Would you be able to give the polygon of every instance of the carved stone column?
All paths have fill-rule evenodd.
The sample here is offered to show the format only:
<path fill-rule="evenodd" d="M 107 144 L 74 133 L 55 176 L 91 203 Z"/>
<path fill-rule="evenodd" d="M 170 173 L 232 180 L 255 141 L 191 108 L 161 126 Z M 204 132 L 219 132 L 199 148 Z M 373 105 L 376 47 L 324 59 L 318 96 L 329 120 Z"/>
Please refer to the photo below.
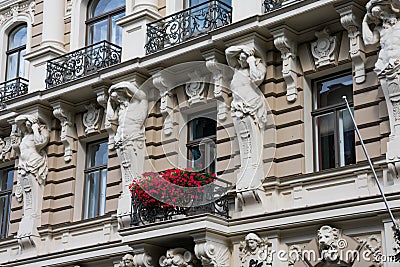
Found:
<path fill-rule="evenodd" d="M 287 88 L 287 102 L 294 102 L 297 100 L 298 86 L 297 79 L 298 75 L 297 52 L 296 33 L 288 27 L 284 26 L 279 28 L 272 30 L 274 38 L 274 43 L 276 48 L 281 52 L 281 56 L 283 60 L 282 72 Z"/>
<path fill-rule="evenodd" d="M 135 0 L 133 8 L 133 12 L 137 12 L 143 10 L 150 10 L 154 12 L 158 12 L 158 0 Z"/>
<path fill-rule="evenodd" d="M 51 118 L 48 110 L 38 107 L 34 107 L 31 111 L 18 116 L 15 119 L 11 136 L 13 148 L 18 153 L 18 166 L 17 183 L 15 195 L 18 201 L 23 201 L 23 215 L 18 230 L 17 237 L 21 248 L 25 250 L 36 246 L 40 239 L 37 229 L 41 224 L 41 214 L 44 186 L 47 178 L 48 166 L 46 148 L 49 141 L 49 133 Z"/>
<path fill-rule="evenodd" d="M 229 267 L 231 260 L 231 252 L 229 248 L 229 244 L 226 238 L 222 236 L 208 233 L 200 233 L 202 234 L 193 235 L 195 246 L 194 250 L 197 258 L 201 260 L 202 266 L 207 267 Z"/>
<path fill-rule="evenodd" d="M 43 0 L 43 23 L 42 42 L 42 46 L 51 46 L 58 47 L 64 50 L 64 24 L 65 4 L 65 0 Z"/>
<path fill-rule="evenodd" d="M 75 144 L 75 140 L 77 140 L 77 137 L 75 125 L 75 114 L 73 111 L 74 109 L 72 105 L 64 101 L 57 101 L 50 104 L 53 106 L 53 113 L 56 118 L 60 121 L 61 125 L 61 134 L 60 139 L 64 146 L 64 158 L 65 162 L 70 162 L 72 158 L 73 151 L 76 151 Z"/>
<path fill-rule="evenodd" d="M 366 60 L 364 48 L 364 45 L 361 34 L 361 27 L 362 17 L 365 11 L 363 7 L 353 1 L 349 1 L 351 2 L 341 5 L 335 7 L 338 13 L 340 14 L 342 26 L 348 31 L 348 35 L 350 43 L 350 55 L 353 63 L 354 75 L 356 83 L 360 84 L 364 82 L 366 78 L 365 69 L 365 64 Z"/>

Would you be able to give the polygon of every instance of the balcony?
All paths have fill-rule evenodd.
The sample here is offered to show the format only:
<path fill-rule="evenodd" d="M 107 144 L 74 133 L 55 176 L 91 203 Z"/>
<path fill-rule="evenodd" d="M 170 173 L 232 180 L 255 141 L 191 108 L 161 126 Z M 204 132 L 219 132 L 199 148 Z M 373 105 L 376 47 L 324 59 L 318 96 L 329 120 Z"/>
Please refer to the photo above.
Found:
<path fill-rule="evenodd" d="M 194 202 L 189 200 L 188 203 L 192 203 L 192 205 L 188 204 L 183 207 L 169 205 L 168 207 L 152 206 L 151 207 L 144 205 L 147 203 L 142 203 L 137 195 L 132 194 L 131 225 L 144 225 L 152 223 L 171 220 L 177 218 L 203 214 L 212 214 L 220 216 L 227 219 L 230 218 L 229 211 L 229 205 L 228 192 L 232 187 L 231 183 L 221 179 L 217 179 L 213 183 L 203 187 L 201 193 L 196 193 L 188 199 L 196 199 L 196 203 L 203 205 L 195 205 Z M 169 191 L 168 188 L 163 191 Z"/>
<path fill-rule="evenodd" d="M 296 1 L 299 1 L 297 0 L 264 0 L 263 3 L 264 9 L 266 14 L 287 5 Z"/>
<path fill-rule="evenodd" d="M 0 103 L 5 103 L 6 101 L 14 98 L 28 93 L 28 80 L 25 79 L 20 77 L 18 77 L 11 80 L 1 83 L 0 84 Z"/>
<path fill-rule="evenodd" d="M 46 88 L 49 88 L 72 81 L 85 76 L 95 73 L 99 70 L 119 63 L 121 62 L 121 54 L 122 48 L 107 41 L 102 41 L 83 48 L 52 59 L 47 62 L 47 69 Z"/>
<path fill-rule="evenodd" d="M 232 17 L 232 8 L 224 3 L 216 0 L 212 0 L 192 7 L 147 24 L 147 43 L 145 46 L 146 54 L 150 54 L 178 44 L 205 34 L 213 30 L 231 23 Z"/>

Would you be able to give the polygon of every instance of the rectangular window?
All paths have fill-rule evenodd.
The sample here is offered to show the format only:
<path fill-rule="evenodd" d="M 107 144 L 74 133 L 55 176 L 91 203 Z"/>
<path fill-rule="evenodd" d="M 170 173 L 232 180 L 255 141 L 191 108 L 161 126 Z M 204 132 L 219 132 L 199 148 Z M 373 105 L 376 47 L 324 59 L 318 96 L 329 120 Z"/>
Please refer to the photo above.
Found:
<path fill-rule="evenodd" d="M 12 191 L 14 175 L 14 169 L 9 168 L 7 169 L 0 170 L 0 226 L 0 238 L 6 238 L 8 235 L 8 230 L 10 218 L 11 203 L 12 197 Z"/>
<path fill-rule="evenodd" d="M 91 143 L 87 145 L 86 155 L 87 155 L 86 163 L 85 176 L 85 186 L 83 214 L 84 219 L 100 216 L 105 214 L 106 195 L 107 175 L 108 149 L 108 144 L 106 140 L 101 142 Z"/>
<path fill-rule="evenodd" d="M 189 121 L 188 126 L 188 140 L 187 145 L 188 152 L 189 166 L 196 169 L 201 169 L 206 171 L 210 173 L 215 173 L 216 169 L 215 167 L 216 159 L 216 146 L 215 142 L 216 138 L 216 120 L 212 118 L 206 117 L 198 117 Z"/>
<path fill-rule="evenodd" d="M 346 96 L 353 113 L 353 95 L 352 74 L 347 75 L 336 76 L 318 80 L 313 82 L 314 110 L 312 113 L 314 124 L 315 140 L 316 170 L 322 170 L 339 167 L 355 163 L 355 137 L 354 126 L 342 96 Z"/>

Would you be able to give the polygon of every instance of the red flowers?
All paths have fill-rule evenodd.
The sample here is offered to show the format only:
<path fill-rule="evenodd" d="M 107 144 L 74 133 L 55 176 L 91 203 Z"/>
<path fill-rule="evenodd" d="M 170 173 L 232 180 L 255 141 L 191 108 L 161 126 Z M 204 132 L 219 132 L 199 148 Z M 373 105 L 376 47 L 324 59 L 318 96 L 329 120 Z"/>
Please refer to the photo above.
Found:
<path fill-rule="evenodd" d="M 201 194 L 204 194 L 204 189 L 200 188 L 203 186 L 212 183 L 216 176 L 206 172 L 195 171 L 190 169 L 169 169 L 159 173 L 148 172 L 142 174 L 142 176 L 135 178 L 129 188 L 130 188 L 132 194 L 134 205 L 141 203 L 143 207 L 152 207 L 157 206 L 162 208 L 179 206 L 184 206 L 194 200 L 201 198 Z"/>

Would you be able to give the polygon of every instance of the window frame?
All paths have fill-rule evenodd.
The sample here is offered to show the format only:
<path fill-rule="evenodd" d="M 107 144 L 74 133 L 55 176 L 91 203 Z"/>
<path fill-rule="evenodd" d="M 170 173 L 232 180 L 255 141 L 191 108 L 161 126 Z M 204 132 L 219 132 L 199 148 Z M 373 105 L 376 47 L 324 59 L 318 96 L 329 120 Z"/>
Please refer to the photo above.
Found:
<path fill-rule="evenodd" d="M 0 169 L 0 175 L 1 179 L 6 179 L 6 183 L 7 185 L 8 174 L 11 170 L 13 173 L 12 184 L 11 188 L 3 190 L 0 190 L 0 197 L 6 196 L 7 202 L 5 208 L 2 212 L 6 213 L 6 215 L 0 222 L 0 239 L 4 239 L 8 237 L 9 232 L 8 234 L 9 229 L 11 214 L 12 196 L 12 192 L 14 183 L 15 173 L 15 167 L 13 166 L 8 166 Z"/>
<path fill-rule="evenodd" d="M 319 108 L 319 100 L 320 102 L 317 84 L 323 82 L 347 76 L 351 76 L 352 80 L 352 85 L 353 89 L 352 93 L 354 98 L 354 78 L 351 70 L 347 70 L 317 78 L 311 81 L 312 89 L 312 109 L 311 114 L 312 122 L 313 144 L 314 168 L 315 171 L 322 171 L 334 169 L 343 167 L 351 164 L 341 166 L 340 163 L 341 158 L 340 151 L 340 144 L 338 139 L 339 135 L 339 126 L 340 112 L 347 109 L 346 103 L 339 104 L 335 104 Z M 321 167 L 322 163 L 320 155 L 321 155 L 321 145 L 320 141 L 318 137 L 318 126 L 316 122 L 316 117 L 323 115 L 327 115 L 332 112 L 334 116 L 334 138 L 335 160 L 335 166 L 331 168 L 322 169 Z M 354 100 L 348 100 L 349 105 L 352 110 L 354 115 Z M 354 148 L 355 151 L 355 145 Z"/>
<path fill-rule="evenodd" d="M 108 167 L 108 139 L 101 139 L 103 140 L 98 140 L 91 142 L 86 143 L 85 158 L 85 162 L 83 174 L 84 181 L 83 182 L 84 186 L 82 201 L 83 199 L 82 208 L 82 219 L 89 219 L 94 218 L 105 215 L 107 195 L 106 194 L 107 189 Z M 97 189 L 99 193 L 96 197 L 97 199 L 95 215 L 91 217 L 90 215 L 89 206 L 90 200 L 88 196 L 89 189 L 88 184 L 89 174 L 99 172 L 101 176 L 99 177 L 99 181 L 97 185 Z M 104 142 L 107 146 L 107 163 L 105 164 L 88 167 L 88 163 L 91 161 L 90 154 L 91 156 L 90 150 L 90 146 L 98 144 L 103 144 Z M 101 214 L 100 210 L 101 202 L 101 189 L 103 186 L 103 178 L 102 171 L 107 169 L 107 174 L 105 178 L 105 183 L 104 214 Z"/>
<path fill-rule="evenodd" d="M 10 30 L 7 36 L 7 48 L 5 53 L 6 57 L 5 74 L 5 80 L 7 81 L 12 80 L 18 78 L 25 78 L 19 76 L 21 62 L 20 61 L 20 56 L 22 51 L 25 50 L 25 54 L 27 52 L 28 32 L 28 27 L 25 23 L 14 26 L 11 30 Z M 26 28 L 26 40 L 25 45 L 10 49 L 10 42 L 11 38 L 10 38 L 12 34 L 20 29 L 21 28 Z M 9 56 L 16 53 L 17 53 L 18 57 L 17 64 L 17 76 L 13 78 L 9 79 L 7 78 L 9 73 L 9 63 L 8 65 Z M 23 71 L 25 75 L 25 68 L 26 68 L 25 64 L 22 66 L 23 70 Z"/>
<path fill-rule="evenodd" d="M 205 111 L 204 113 L 196 114 L 197 115 L 188 116 L 187 123 L 187 135 L 185 147 L 186 147 L 187 165 L 189 167 L 193 168 L 192 163 L 192 158 L 190 150 L 192 148 L 198 147 L 202 140 L 205 139 L 210 139 L 215 145 L 215 158 L 213 162 L 214 162 L 215 174 L 216 172 L 217 168 L 217 145 L 216 141 L 217 129 L 218 126 L 216 118 L 217 117 L 217 113 L 213 111 Z M 216 124 L 215 133 L 216 134 L 208 136 L 195 139 L 191 140 L 191 136 L 192 132 L 191 127 L 191 123 L 194 119 L 195 120 L 200 118 L 206 118 L 211 120 L 215 120 Z M 211 173 L 211 164 L 206 168 L 202 170 Z M 208 155 L 207 150 L 204 154 Z"/>
<path fill-rule="evenodd" d="M 112 25 L 112 17 L 119 14 L 126 12 L 126 5 L 113 10 L 107 12 L 95 17 L 89 18 L 92 11 L 91 6 L 94 0 L 89 0 L 88 3 L 86 12 L 85 27 L 86 28 L 85 45 L 88 46 L 96 43 L 93 43 L 95 42 L 89 43 L 89 29 L 90 25 L 93 25 L 98 22 L 102 21 L 106 19 L 107 21 L 107 40 L 105 41 L 111 42 L 112 32 L 111 33 Z"/>

